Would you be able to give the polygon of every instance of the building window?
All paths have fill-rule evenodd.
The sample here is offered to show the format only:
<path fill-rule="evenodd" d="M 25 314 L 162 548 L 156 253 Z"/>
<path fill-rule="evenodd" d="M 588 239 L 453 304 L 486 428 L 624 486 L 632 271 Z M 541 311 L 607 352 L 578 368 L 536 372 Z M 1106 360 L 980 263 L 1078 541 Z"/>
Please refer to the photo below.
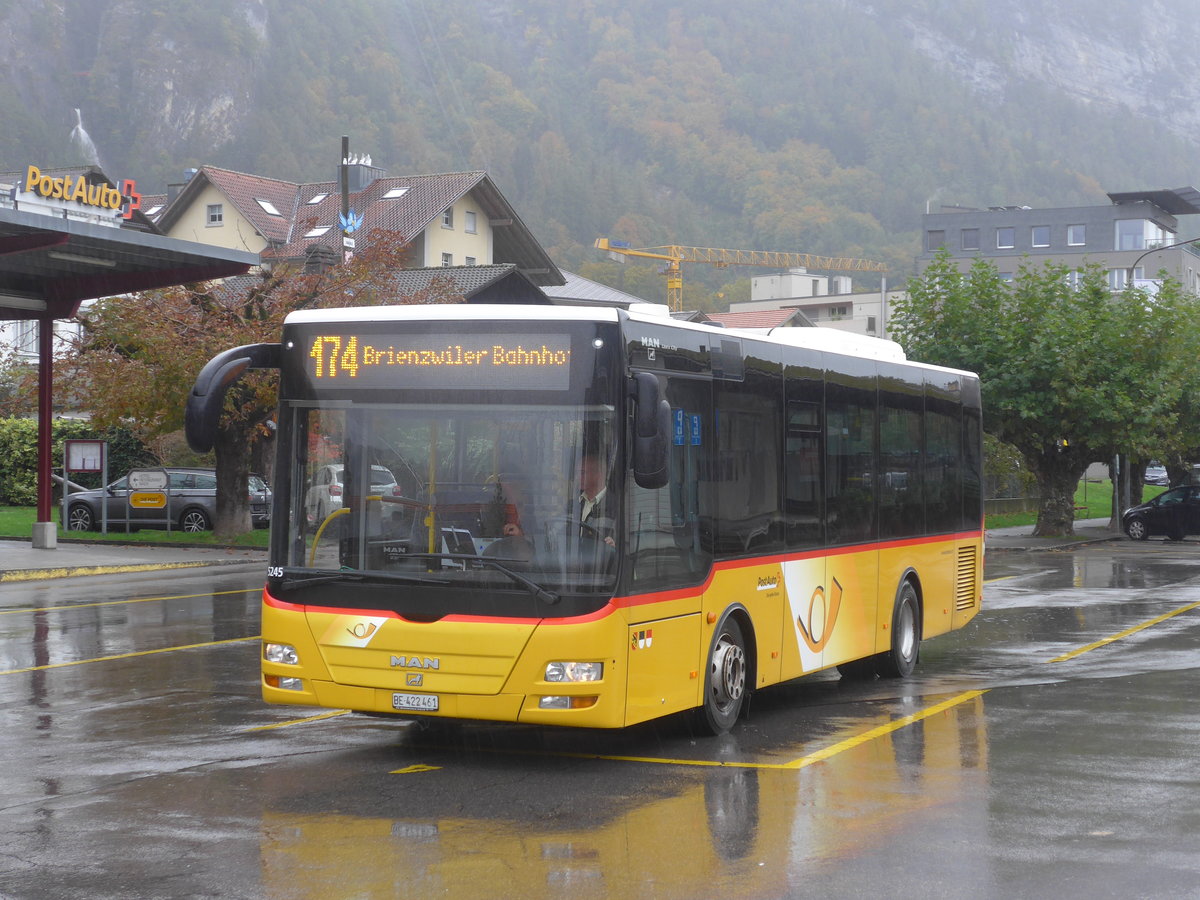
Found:
<path fill-rule="evenodd" d="M 1003 273 L 998 273 L 998 277 L 1001 282 L 1007 284 L 1012 284 L 1014 280 L 1014 273 L 1010 272 L 1001 272 Z"/>
<path fill-rule="evenodd" d="M 453 206 L 444 211 L 442 218 L 442 227 L 452 229 L 454 226 Z"/>
<path fill-rule="evenodd" d="M 834 306 L 829 308 L 829 318 L 832 320 L 840 320 L 849 317 L 849 306 Z"/>
<path fill-rule="evenodd" d="M 1070 270 L 1065 275 L 1065 283 L 1070 290 L 1078 290 L 1081 282 L 1082 272 L 1078 270 Z"/>
<path fill-rule="evenodd" d="M 1050 226 L 1033 226 L 1031 230 L 1031 245 L 1034 247 L 1050 247 Z"/>
<path fill-rule="evenodd" d="M 322 236 L 330 230 L 332 226 L 316 226 L 303 235 L 306 238 L 314 238 Z"/>
<path fill-rule="evenodd" d="M 38 355 L 38 322 L 34 320 L 19 320 L 16 324 L 16 344 L 15 348 L 18 353 L 34 355 Z"/>
<path fill-rule="evenodd" d="M 1169 234 L 1159 225 L 1149 220 L 1137 219 L 1135 220 L 1118 220 L 1116 224 L 1115 250 L 1140 250 L 1151 249 L 1166 242 Z"/>
<path fill-rule="evenodd" d="M 1144 220 L 1121 220 L 1116 222 L 1115 250 L 1144 250 Z"/>
<path fill-rule="evenodd" d="M 473 211 L 465 211 L 464 229 L 466 233 L 474 234 L 477 233 L 477 214 Z"/>
<path fill-rule="evenodd" d="M 965 228 L 961 230 L 961 249 L 965 251 L 975 251 L 980 250 L 980 233 L 978 228 Z"/>
<path fill-rule="evenodd" d="M 464 265 L 469 266 L 476 266 L 476 257 L 467 256 L 464 261 Z"/>
<path fill-rule="evenodd" d="M 223 204 L 211 204 L 207 205 L 207 226 L 218 226 L 223 224 Z"/>
<path fill-rule="evenodd" d="M 932 252 L 936 251 L 945 245 L 945 230 L 932 230 L 927 232 L 927 251 Z"/>
<path fill-rule="evenodd" d="M 451 253 L 441 253 L 441 265 L 444 267 L 449 267 L 453 265 L 453 259 Z"/>
<path fill-rule="evenodd" d="M 269 215 L 279 217 L 283 216 L 270 200 L 260 198 L 255 198 L 256 203 Z"/>
<path fill-rule="evenodd" d="M 1109 288 L 1114 291 L 1123 291 L 1128 285 L 1128 268 L 1122 267 L 1109 269 L 1108 274 Z M 1145 276 L 1143 267 L 1139 266 L 1133 270 L 1133 275 L 1134 281 L 1144 280 Z"/>
<path fill-rule="evenodd" d="M 876 333 L 876 316 L 868 316 L 866 329 L 868 334 L 872 334 Z"/>
<path fill-rule="evenodd" d="M 1082 224 L 1067 225 L 1067 242 L 1069 246 L 1084 246 L 1086 243 L 1086 226 Z"/>
<path fill-rule="evenodd" d="M 997 249 L 1011 249 L 1015 247 L 1015 228 L 1011 227 L 1002 227 L 996 229 L 996 245 Z"/>

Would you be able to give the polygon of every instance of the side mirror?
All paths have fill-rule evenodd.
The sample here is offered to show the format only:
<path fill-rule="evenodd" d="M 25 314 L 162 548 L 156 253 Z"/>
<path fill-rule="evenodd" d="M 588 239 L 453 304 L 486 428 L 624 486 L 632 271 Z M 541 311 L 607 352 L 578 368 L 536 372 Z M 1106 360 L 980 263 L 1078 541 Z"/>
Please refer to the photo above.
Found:
<path fill-rule="evenodd" d="M 223 352 L 212 358 L 201 370 L 189 395 L 185 410 L 185 434 L 189 445 L 194 451 L 202 453 L 211 450 L 215 442 L 217 426 L 228 388 L 249 368 L 280 368 L 281 345 L 277 343 L 262 343 L 234 348 Z"/>
<path fill-rule="evenodd" d="M 648 489 L 664 488 L 668 481 L 669 449 L 669 436 L 671 432 L 671 412 L 658 378 L 650 373 L 635 373 L 631 386 L 631 395 L 635 403 L 633 446 L 633 470 L 635 482 L 641 487 Z"/>

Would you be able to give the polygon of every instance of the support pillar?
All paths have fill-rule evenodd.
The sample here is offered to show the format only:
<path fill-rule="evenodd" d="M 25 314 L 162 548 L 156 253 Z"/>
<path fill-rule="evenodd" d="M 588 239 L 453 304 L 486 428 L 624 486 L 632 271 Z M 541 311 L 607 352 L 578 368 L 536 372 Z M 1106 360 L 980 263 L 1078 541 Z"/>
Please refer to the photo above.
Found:
<path fill-rule="evenodd" d="M 48 314 L 39 318 L 38 340 L 39 360 L 38 393 L 37 476 L 37 519 L 33 527 L 32 543 L 33 549 L 55 549 L 57 545 L 57 533 L 52 514 L 52 442 L 53 320 Z"/>

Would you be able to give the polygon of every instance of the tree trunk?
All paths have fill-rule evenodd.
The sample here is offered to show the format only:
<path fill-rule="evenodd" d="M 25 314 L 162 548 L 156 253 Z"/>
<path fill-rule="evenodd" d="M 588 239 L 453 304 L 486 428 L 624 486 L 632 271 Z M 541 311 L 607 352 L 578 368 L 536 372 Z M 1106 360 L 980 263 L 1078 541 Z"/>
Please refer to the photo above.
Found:
<path fill-rule="evenodd" d="M 241 428 L 231 428 L 224 425 L 219 428 L 214 446 L 217 478 L 216 517 L 214 524 L 214 535 L 219 538 L 230 538 L 251 531 L 251 526 L 248 481 L 250 462 L 250 450 L 249 435 Z"/>
<path fill-rule="evenodd" d="M 1037 522 L 1033 534 L 1037 536 L 1068 536 L 1074 534 L 1074 496 L 1079 480 L 1086 468 L 1086 464 L 1082 464 L 1075 460 L 1073 454 L 1054 448 L 1035 457 L 1026 456 L 1026 460 L 1037 477 L 1040 499 Z"/>

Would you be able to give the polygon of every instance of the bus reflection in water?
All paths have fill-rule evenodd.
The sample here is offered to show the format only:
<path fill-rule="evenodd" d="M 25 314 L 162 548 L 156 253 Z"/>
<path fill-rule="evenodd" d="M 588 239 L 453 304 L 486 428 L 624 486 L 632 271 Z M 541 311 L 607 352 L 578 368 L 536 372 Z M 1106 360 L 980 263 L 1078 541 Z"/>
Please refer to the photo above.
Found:
<path fill-rule="evenodd" d="M 304 899 L 337 896 L 506 896 L 526 898 L 562 896 L 565 887 L 584 897 L 694 897 L 867 896 L 877 891 L 880 869 L 863 861 L 927 859 L 934 834 L 961 848 L 989 848 L 989 779 L 983 696 L 976 696 L 917 723 L 859 744 L 855 738 L 892 720 L 888 714 L 864 717 L 815 746 L 784 747 L 760 768 L 670 767 L 672 781 L 690 770 L 695 776 L 677 793 L 663 798 L 662 766 L 598 761 L 606 769 L 621 765 L 622 796 L 602 805 L 577 797 L 564 809 L 563 795 L 580 776 L 577 759 L 562 769 L 535 739 L 532 757 L 515 750 L 504 758 L 504 769 L 537 778 L 544 789 L 522 800 L 523 818 L 496 818 L 494 792 L 446 794 L 420 780 L 438 774 L 394 775 L 393 792 L 408 809 L 436 810 L 444 799 L 454 812 L 397 818 L 269 811 L 263 815 L 260 849 L 266 894 Z M 958 849 L 945 858 L 937 876 L 946 894 L 968 896 L 978 888 L 979 869 L 949 863 L 962 855 Z M 844 741 L 850 748 L 804 768 L 772 768 Z M 409 747 L 414 759 L 429 760 L 429 749 Z"/>
<path fill-rule="evenodd" d="M 339 708 L 379 715 L 428 716 L 610 728 L 691 710 L 700 728 L 718 734 L 735 726 L 750 692 L 832 666 L 851 677 L 908 676 L 917 662 L 921 641 L 963 626 L 978 612 L 981 596 L 982 532 L 980 390 L 973 374 L 907 362 L 896 344 L 801 327 L 761 335 L 674 321 L 652 309 L 461 305 L 304 311 L 288 316 L 280 343 L 237 348 L 215 357 L 200 374 L 187 408 L 188 438 L 199 450 L 211 445 L 225 387 L 245 367 L 280 368 L 278 451 L 270 561 L 262 613 L 264 698 L 269 702 Z M 316 473 L 331 465 L 341 473 L 339 504 L 315 516 L 308 503 Z M 603 472 L 603 523 L 593 522 L 583 460 L 598 460 Z"/>

